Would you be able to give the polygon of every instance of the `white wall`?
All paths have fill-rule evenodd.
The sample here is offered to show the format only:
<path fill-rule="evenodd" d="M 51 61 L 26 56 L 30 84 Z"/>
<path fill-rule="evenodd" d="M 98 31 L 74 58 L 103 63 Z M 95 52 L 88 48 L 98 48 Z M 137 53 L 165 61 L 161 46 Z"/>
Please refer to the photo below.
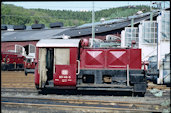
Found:
<path fill-rule="evenodd" d="M 142 38 L 143 40 L 142 33 L 142 27 L 143 27 L 140 23 L 139 28 L 139 48 L 141 48 L 142 55 L 141 59 L 142 57 L 142 61 L 147 61 L 150 56 L 157 55 L 157 44 L 152 43 L 151 45 L 150 43 L 144 44 Z M 143 20 L 142 23 L 144 22 Z"/>
<path fill-rule="evenodd" d="M 142 57 L 142 61 L 147 61 L 150 56 L 157 55 L 157 45 L 155 44 L 141 44 L 140 43 L 139 48 L 141 48 L 142 55 L 141 59 Z"/>
<path fill-rule="evenodd" d="M 162 21 L 161 23 L 162 19 L 162 15 L 161 15 L 157 17 L 158 27 L 158 47 L 159 45 L 158 54 L 159 52 L 158 57 L 158 62 L 159 66 L 158 64 L 159 74 L 159 78 L 157 80 L 157 84 L 163 84 L 164 79 L 162 78 L 164 77 L 163 72 L 163 64 L 162 66 L 163 61 L 162 63 L 164 56 L 165 58 L 165 54 L 170 53 L 170 37 L 171 36 L 167 35 L 169 38 L 162 39 L 162 29 L 163 31 L 162 25 Z M 164 32 L 170 33 L 170 28 L 169 29 L 165 29 L 165 30 L 168 30 Z M 167 19 L 167 23 L 170 24 L 170 18 L 168 21 Z M 162 14 L 166 12 L 162 11 Z"/>
<path fill-rule="evenodd" d="M 162 60 L 163 59 L 165 54 L 170 53 L 170 39 L 162 39 L 162 32 L 161 34 L 162 29 L 162 25 L 161 18 L 162 20 L 162 15 L 161 15 L 157 17 L 158 27 L 158 39 L 159 51 L 157 52 L 159 52 L 158 56 L 159 60 L 158 58 L 158 63 L 161 64 Z M 161 12 L 164 13 L 164 11 Z M 158 67 L 159 69 L 159 66 Z"/>
<path fill-rule="evenodd" d="M 123 47 L 124 49 L 125 45 L 125 30 L 122 30 L 121 35 L 121 47 Z"/>

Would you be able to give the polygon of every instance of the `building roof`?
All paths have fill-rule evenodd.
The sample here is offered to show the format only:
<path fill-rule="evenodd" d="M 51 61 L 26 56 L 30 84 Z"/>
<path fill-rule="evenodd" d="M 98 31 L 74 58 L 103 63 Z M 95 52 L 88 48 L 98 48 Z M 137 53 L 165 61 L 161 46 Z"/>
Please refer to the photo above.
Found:
<path fill-rule="evenodd" d="M 1 40 L 2 42 L 13 41 L 29 41 L 45 39 L 56 38 L 62 38 L 63 35 L 67 35 L 71 37 L 78 37 L 87 35 L 91 35 L 92 33 L 92 29 L 91 24 L 86 24 L 76 27 L 60 28 L 46 29 L 28 30 L 23 30 L 7 31 L 1 30 Z M 150 13 L 148 12 L 149 13 L 144 13 L 139 15 L 129 16 L 128 18 L 116 19 L 109 20 L 102 23 L 99 22 L 95 23 L 95 33 L 102 33 L 119 29 L 126 27 L 131 25 L 131 19 L 134 18 L 134 24 L 140 23 L 143 19 L 144 20 L 150 19 Z M 155 16 L 159 15 L 159 11 L 155 11 L 154 13 L 153 11 L 153 16 Z"/>
<path fill-rule="evenodd" d="M 23 30 L 7 31 L 1 31 L 1 40 L 2 42 L 7 41 L 30 41 L 43 39 L 47 39 L 51 38 L 55 35 L 68 29 L 69 28 L 59 28 L 61 29 L 57 28 L 59 29 L 46 29 L 30 30 Z M 55 37 L 57 38 L 61 38 L 61 36 L 57 36 L 59 37 Z"/>
<path fill-rule="evenodd" d="M 146 13 L 144 14 L 131 16 L 127 18 L 123 19 L 113 20 L 113 21 L 111 20 L 107 22 L 101 23 L 96 23 L 95 29 L 95 33 L 101 33 L 114 30 L 120 29 L 131 25 L 131 19 L 134 18 L 134 24 L 140 23 L 143 19 L 144 20 L 150 19 L 150 13 Z M 92 29 L 91 24 L 84 24 L 86 25 L 79 26 L 75 28 L 69 29 L 58 34 L 56 35 L 67 35 L 71 37 L 81 36 L 88 35 L 92 34 Z M 155 16 L 159 15 L 159 12 L 154 12 L 153 16 Z"/>

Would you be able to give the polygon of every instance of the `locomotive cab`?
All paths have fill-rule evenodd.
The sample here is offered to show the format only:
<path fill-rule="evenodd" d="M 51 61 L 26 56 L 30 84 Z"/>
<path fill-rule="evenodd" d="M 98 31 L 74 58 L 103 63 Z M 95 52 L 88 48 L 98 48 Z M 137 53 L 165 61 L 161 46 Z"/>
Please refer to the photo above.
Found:
<path fill-rule="evenodd" d="M 44 39 L 46 40 L 41 40 L 37 43 L 36 47 L 37 47 L 36 57 L 38 62 L 37 63 L 35 73 L 35 83 L 38 88 L 51 87 L 56 87 L 63 88 L 61 87 L 70 88 L 76 88 L 76 75 L 78 70 L 77 66 L 79 65 L 79 61 L 77 60 L 78 56 L 77 54 L 80 41 L 80 39 L 71 39 L 67 40 L 59 39 Z"/>

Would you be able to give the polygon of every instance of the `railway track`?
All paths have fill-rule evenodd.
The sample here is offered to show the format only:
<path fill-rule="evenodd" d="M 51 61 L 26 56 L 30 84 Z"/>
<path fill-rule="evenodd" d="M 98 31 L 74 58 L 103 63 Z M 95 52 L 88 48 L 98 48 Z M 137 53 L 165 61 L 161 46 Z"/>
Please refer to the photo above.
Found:
<path fill-rule="evenodd" d="M 36 89 L 30 88 L 23 88 L 25 89 L 21 88 L 1 88 L 1 94 L 14 94 L 12 95 L 19 94 L 38 94 L 38 91 Z"/>
<path fill-rule="evenodd" d="M 2 96 L 1 99 L 1 104 L 5 106 L 10 106 L 8 105 L 14 106 L 18 106 L 33 107 L 37 107 L 54 109 L 59 110 L 79 110 L 77 111 L 84 110 L 88 110 L 92 112 L 94 111 L 99 112 L 105 111 L 106 112 L 121 111 L 140 112 L 161 112 L 167 107 L 164 107 L 159 104 L 153 104 L 133 102 L 129 102 L 111 101 L 106 101 L 92 100 L 88 100 L 70 99 L 60 99 L 44 98 L 40 98 L 22 97 L 8 97 Z"/>
<path fill-rule="evenodd" d="M 47 93 L 47 95 L 37 95 L 38 93 L 34 85 L 34 75 L 29 73 L 27 77 L 26 75 L 25 77 L 24 72 L 1 72 L 1 102 L 2 108 L 7 107 L 7 111 L 9 107 L 19 108 L 23 108 L 24 110 L 27 108 L 31 108 L 32 111 L 42 109 L 42 112 L 48 109 L 60 112 L 60 111 L 63 112 L 67 111 L 69 112 L 73 111 L 84 112 L 117 112 L 115 111 L 122 112 L 126 112 L 128 111 L 132 113 L 133 112 L 162 112 L 164 108 L 165 109 L 168 109 L 168 106 L 162 106 L 159 104 L 150 104 L 147 102 L 134 102 L 127 100 L 130 99 L 131 101 L 131 95 L 128 97 L 122 96 L 122 101 L 102 101 L 91 99 L 93 100 L 84 100 L 84 96 L 89 96 L 87 97 L 89 98 L 98 97 L 98 95 L 94 95 L 88 94 L 91 92 L 85 93 L 87 94 L 81 93 L 75 93 L 70 96 L 74 98 L 81 95 L 85 95 L 80 99 L 79 98 L 73 99 L 65 99 L 66 95 L 69 93 L 67 92 L 61 91 L 52 91 L 58 93 Z M 145 97 L 141 98 L 140 100 L 146 99 L 151 101 L 153 100 L 160 99 L 160 104 L 162 99 L 164 99 L 163 101 L 168 100 L 166 99 L 170 97 L 170 88 L 165 86 L 166 85 L 157 85 L 149 82 L 147 90 Z M 163 92 L 163 96 L 161 97 L 156 97 L 148 91 L 155 88 L 166 91 L 167 92 Z M 57 96 L 57 98 L 65 98 L 63 99 L 61 99 L 43 98 L 46 97 Z M 105 98 L 111 98 L 109 97 L 117 98 L 117 96 L 113 95 L 112 96 L 108 96 L 101 100 L 105 100 Z M 104 96 L 103 94 L 99 96 Z M 134 98 L 138 98 L 140 97 L 136 97 Z M 56 95 L 51 95 L 54 94 Z"/>
<path fill-rule="evenodd" d="M 97 96 L 100 95 L 117 96 L 115 97 L 120 96 L 132 97 L 133 96 L 129 93 L 125 92 L 126 93 L 122 92 L 98 92 L 98 95 L 97 92 L 95 91 L 84 91 L 68 90 L 64 90 L 50 89 L 45 92 L 38 90 L 37 90 L 34 88 L 1 88 L 1 94 L 15 95 L 19 94 L 23 95 L 21 94 L 28 95 L 67 95 L 65 94 L 72 95 L 97 95 Z M 164 91 L 163 92 L 162 97 L 165 98 L 171 97 L 170 96 L 170 90 L 166 90 Z M 146 95 L 145 93 L 145 97 L 156 98 L 150 91 L 151 90 L 147 90 Z"/>

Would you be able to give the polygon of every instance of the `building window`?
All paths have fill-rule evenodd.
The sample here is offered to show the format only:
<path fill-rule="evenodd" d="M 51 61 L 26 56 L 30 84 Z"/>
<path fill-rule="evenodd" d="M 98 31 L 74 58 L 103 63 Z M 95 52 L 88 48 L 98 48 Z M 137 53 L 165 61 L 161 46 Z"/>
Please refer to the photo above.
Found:
<path fill-rule="evenodd" d="M 161 23 L 161 27 L 160 25 L 161 29 L 161 38 L 164 39 L 170 39 L 170 11 L 163 11 L 161 17 L 161 21 L 160 19 Z"/>
<path fill-rule="evenodd" d="M 131 44 L 133 40 L 137 42 L 136 43 L 135 47 L 138 47 L 139 45 L 138 31 L 138 28 L 134 27 L 133 28 L 131 27 L 126 27 L 125 30 L 125 46 L 130 47 L 131 47 Z"/>
<path fill-rule="evenodd" d="M 143 43 L 157 43 L 157 25 L 158 25 L 156 21 L 144 21 L 142 25 L 142 39 Z"/>
<path fill-rule="evenodd" d="M 19 53 L 20 54 L 24 53 L 23 52 L 23 46 L 19 45 L 15 45 L 15 52 Z"/>
<path fill-rule="evenodd" d="M 29 53 L 35 53 L 36 49 L 36 47 L 34 45 L 30 44 L 29 45 Z"/>

